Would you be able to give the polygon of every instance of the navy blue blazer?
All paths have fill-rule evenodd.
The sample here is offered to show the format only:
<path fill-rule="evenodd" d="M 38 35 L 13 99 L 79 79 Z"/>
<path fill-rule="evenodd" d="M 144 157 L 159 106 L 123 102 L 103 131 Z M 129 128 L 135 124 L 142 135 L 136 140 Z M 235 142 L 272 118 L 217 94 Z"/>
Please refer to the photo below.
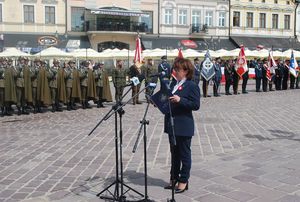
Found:
<path fill-rule="evenodd" d="M 182 86 L 182 87 L 177 90 L 174 95 L 178 95 L 180 98 L 180 103 L 171 103 L 171 108 L 174 119 L 174 126 L 175 136 L 194 136 L 194 121 L 192 111 L 198 110 L 200 107 L 200 91 L 199 86 L 190 80 L 186 80 Z M 170 114 L 166 114 L 164 122 L 164 133 L 172 134 L 170 119 Z M 170 86 L 171 90 L 176 84 L 176 80 L 173 79 Z"/>

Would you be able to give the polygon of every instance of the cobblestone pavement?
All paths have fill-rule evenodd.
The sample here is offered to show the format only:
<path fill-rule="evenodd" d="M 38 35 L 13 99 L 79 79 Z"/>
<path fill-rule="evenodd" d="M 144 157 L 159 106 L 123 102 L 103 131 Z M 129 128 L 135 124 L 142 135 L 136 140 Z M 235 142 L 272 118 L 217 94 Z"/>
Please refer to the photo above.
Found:
<path fill-rule="evenodd" d="M 175 195 L 176 201 L 229 202 L 238 201 L 265 202 L 274 201 L 291 202 L 300 201 L 300 90 L 277 91 L 264 93 L 257 93 L 252 90 L 254 86 L 252 81 L 249 94 L 205 98 L 201 99 L 201 109 L 194 113 L 196 125 L 196 132 L 192 142 L 193 163 L 192 167 L 189 190 L 181 194 Z M 56 201 L 67 202 L 86 201 L 91 202 L 103 200 L 94 196 L 115 180 L 114 117 L 102 123 L 91 136 L 86 136 L 96 124 L 110 109 L 112 104 L 106 104 L 107 108 L 57 112 L 53 113 L 31 114 L 27 116 L 16 116 L 0 118 L 0 201 L 24 201 L 31 202 Z M 171 192 L 162 188 L 169 180 L 170 155 L 167 136 L 163 132 L 163 117 L 156 108 L 150 106 L 147 118 L 151 124 L 147 126 L 148 178 L 148 190 L 149 198 L 156 201 L 165 201 L 171 196 Z M 124 107 L 125 113 L 123 117 L 123 156 L 124 178 L 125 183 L 140 192 L 144 193 L 143 141 L 139 144 L 136 153 L 132 153 L 133 148 L 142 117 L 146 107 L 146 103 L 142 105 L 128 105 Z M 143 199 L 130 190 L 124 195 L 131 200 Z"/>

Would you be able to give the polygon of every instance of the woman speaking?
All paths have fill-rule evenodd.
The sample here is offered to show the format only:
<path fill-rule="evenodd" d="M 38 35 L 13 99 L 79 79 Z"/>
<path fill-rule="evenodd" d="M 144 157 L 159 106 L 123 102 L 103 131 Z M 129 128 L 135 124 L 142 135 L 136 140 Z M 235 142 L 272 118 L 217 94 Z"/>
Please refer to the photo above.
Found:
<path fill-rule="evenodd" d="M 170 88 L 172 92 L 172 96 L 169 98 L 171 103 L 171 110 L 174 121 L 174 136 L 173 136 L 172 132 L 173 130 L 171 125 L 170 114 L 165 114 L 164 132 L 168 134 L 171 146 L 172 160 L 171 173 L 171 179 L 169 185 L 166 186 L 165 189 L 172 189 L 172 182 L 177 185 L 175 188 L 175 193 L 181 193 L 188 189 L 188 181 L 190 176 L 191 164 L 191 141 L 194 134 L 194 121 L 192 111 L 198 110 L 200 107 L 200 90 L 198 86 L 192 80 L 194 73 L 194 67 L 190 60 L 182 58 L 179 58 L 174 61 L 173 68 L 176 78 L 170 83 Z M 172 138 L 175 136 L 176 142 L 176 146 L 172 142 Z"/>

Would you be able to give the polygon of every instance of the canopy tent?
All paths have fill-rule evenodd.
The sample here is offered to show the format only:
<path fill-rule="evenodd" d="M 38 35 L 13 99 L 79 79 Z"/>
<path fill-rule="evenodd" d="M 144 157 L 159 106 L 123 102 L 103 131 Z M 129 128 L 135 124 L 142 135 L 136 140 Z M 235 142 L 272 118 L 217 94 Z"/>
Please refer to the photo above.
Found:
<path fill-rule="evenodd" d="M 7 48 L 6 50 L 0 53 L 0 57 L 19 57 L 21 56 L 26 57 L 30 57 L 33 56 L 29 54 L 21 51 L 16 48 Z"/>
<path fill-rule="evenodd" d="M 71 53 L 73 57 L 81 59 L 93 59 L 98 58 L 102 55 L 101 54 L 93 49 L 89 48 L 87 49 L 77 49 L 72 52 Z"/>

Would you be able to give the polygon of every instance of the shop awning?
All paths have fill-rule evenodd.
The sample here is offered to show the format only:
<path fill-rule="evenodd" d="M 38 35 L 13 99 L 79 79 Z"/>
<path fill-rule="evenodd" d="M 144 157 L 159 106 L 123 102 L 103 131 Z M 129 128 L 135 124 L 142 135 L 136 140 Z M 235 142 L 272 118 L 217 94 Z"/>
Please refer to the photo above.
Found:
<path fill-rule="evenodd" d="M 267 48 L 265 49 L 273 48 L 273 50 L 278 50 L 282 51 L 293 48 L 293 49 L 300 50 L 300 44 L 299 42 L 289 38 L 277 38 L 273 37 L 268 38 L 262 37 L 252 37 L 236 36 L 232 36 L 231 38 L 234 43 L 238 46 L 240 46 L 242 44 L 247 48 L 251 50 L 254 50 L 258 48 Z"/>
<path fill-rule="evenodd" d="M 142 42 L 146 49 L 153 49 L 157 48 L 166 49 L 173 49 L 180 48 L 184 50 L 187 49 L 192 49 L 202 51 L 202 50 L 206 50 L 208 48 L 212 50 L 224 49 L 229 50 L 235 49 L 237 46 L 228 39 L 206 39 L 184 38 L 161 37 L 152 37 L 144 36 L 146 37 L 142 37 Z"/>
<path fill-rule="evenodd" d="M 146 17 L 150 15 L 146 13 L 141 12 L 143 11 L 133 10 L 129 10 L 123 9 L 116 7 L 104 7 L 106 8 L 92 9 L 91 8 L 91 13 L 94 14 L 114 15 L 117 16 L 125 16 L 142 17 L 140 16 Z"/>
<path fill-rule="evenodd" d="M 32 53 L 36 53 L 47 47 L 52 46 L 62 49 L 69 50 L 67 49 L 88 48 L 91 46 L 89 40 L 87 36 L 68 36 L 67 38 L 63 35 L 59 35 L 57 39 L 54 35 L 46 35 L 48 34 L 43 35 L 21 34 L 3 34 L 3 47 L 15 47 L 20 49 L 23 51 Z M 44 43 L 48 44 L 46 45 L 42 44 Z"/>

